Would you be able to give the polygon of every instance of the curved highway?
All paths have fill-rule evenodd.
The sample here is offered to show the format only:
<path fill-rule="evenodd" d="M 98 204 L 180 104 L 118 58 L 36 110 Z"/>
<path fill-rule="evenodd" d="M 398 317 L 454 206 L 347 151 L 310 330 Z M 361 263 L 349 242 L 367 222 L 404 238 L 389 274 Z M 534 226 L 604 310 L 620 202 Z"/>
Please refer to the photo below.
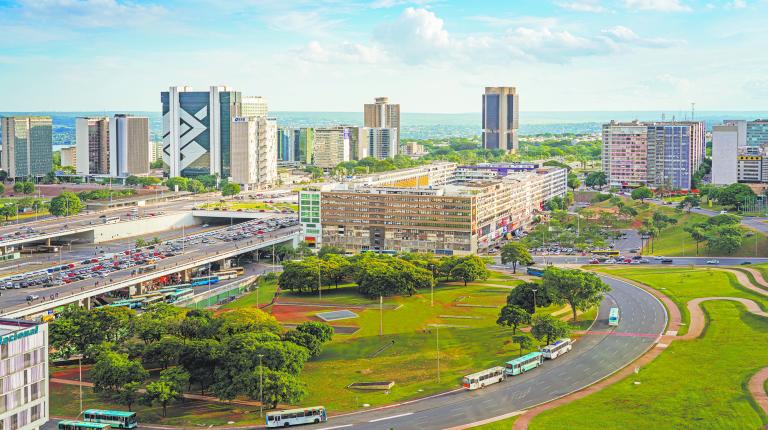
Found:
<path fill-rule="evenodd" d="M 505 381 L 476 391 L 459 390 L 417 401 L 405 402 L 384 408 L 357 412 L 330 418 L 328 422 L 306 427 L 317 429 L 348 428 L 371 429 L 442 429 L 471 423 L 531 407 L 557 398 L 598 381 L 632 362 L 652 345 L 665 328 L 667 320 L 666 310 L 659 301 L 648 293 L 625 282 L 606 277 L 601 278 L 613 288 L 601 304 L 597 320 L 592 329 L 575 343 L 572 351 L 552 361 L 545 361 L 542 367 L 525 374 L 509 378 Z M 614 328 L 606 325 L 610 307 L 619 307 L 621 318 L 619 326 Z M 457 388 L 461 385 L 457 379 Z"/>

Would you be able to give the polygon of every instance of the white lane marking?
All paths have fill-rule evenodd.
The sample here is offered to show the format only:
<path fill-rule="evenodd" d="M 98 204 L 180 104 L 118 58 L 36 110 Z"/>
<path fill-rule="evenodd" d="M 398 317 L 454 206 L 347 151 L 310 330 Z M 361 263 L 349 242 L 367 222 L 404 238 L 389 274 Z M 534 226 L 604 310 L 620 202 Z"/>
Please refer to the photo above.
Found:
<path fill-rule="evenodd" d="M 370 419 L 369 423 L 372 423 L 386 420 L 398 418 L 411 415 L 414 413 L 412 412 L 408 412 L 410 413 L 406 413 L 392 416 L 371 420 Z"/>
<path fill-rule="evenodd" d="M 354 424 L 348 424 L 344 425 L 341 425 L 337 426 L 327 427 L 319 429 L 317 430 L 329 430 L 343 428 L 350 427 Z"/>

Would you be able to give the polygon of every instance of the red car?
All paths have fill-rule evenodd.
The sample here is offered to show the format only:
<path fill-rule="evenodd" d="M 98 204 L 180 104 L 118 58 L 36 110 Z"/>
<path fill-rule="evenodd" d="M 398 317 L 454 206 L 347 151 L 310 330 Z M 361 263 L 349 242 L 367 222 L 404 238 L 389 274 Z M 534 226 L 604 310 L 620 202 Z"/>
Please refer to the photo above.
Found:
<path fill-rule="evenodd" d="M 589 264 L 598 264 L 600 263 L 599 260 L 595 259 L 591 259 L 589 262 Z"/>

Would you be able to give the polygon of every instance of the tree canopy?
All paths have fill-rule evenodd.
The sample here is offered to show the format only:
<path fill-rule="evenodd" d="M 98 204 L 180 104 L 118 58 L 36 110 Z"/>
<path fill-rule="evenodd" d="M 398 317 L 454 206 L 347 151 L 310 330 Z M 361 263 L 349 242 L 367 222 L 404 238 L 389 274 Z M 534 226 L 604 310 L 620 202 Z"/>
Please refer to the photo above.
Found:
<path fill-rule="evenodd" d="M 574 322 L 577 317 L 577 311 L 585 311 L 599 304 L 604 294 L 612 289 L 595 274 L 575 269 L 563 269 L 553 266 L 546 269 L 543 276 L 543 284 L 552 296 L 554 303 L 567 303 L 571 306 Z"/>

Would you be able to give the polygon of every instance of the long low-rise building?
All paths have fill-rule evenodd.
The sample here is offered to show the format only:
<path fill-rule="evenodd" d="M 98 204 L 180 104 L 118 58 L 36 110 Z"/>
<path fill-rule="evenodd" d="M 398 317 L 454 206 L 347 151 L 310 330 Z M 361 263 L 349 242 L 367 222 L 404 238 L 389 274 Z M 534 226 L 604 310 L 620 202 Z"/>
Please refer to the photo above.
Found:
<path fill-rule="evenodd" d="M 370 251 L 383 252 L 416 251 L 447 255 L 476 253 L 487 248 L 503 235 L 522 229 L 531 223 L 545 201 L 566 195 L 566 170 L 561 168 L 547 167 L 532 171 L 511 173 L 499 179 L 480 181 L 451 180 L 438 185 L 429 183 L 408 187 L 392 185 L 363 185 L 359 183 L 345 183 L 328 185 L 321 189 L 302 191 L 300 195 L 300 216 L 305 240 L 312 246 L 330 245 L 352 252 Z M 412 181 L 402 177 L 400 181 Z"/>

